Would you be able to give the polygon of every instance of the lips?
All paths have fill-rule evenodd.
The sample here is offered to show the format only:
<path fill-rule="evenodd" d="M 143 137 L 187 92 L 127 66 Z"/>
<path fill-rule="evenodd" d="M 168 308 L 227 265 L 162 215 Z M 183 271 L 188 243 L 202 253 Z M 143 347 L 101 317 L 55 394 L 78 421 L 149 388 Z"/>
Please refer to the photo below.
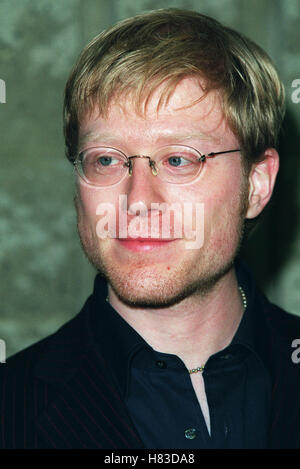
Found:
<path fill-rule="evenodd" d="M 128 237 L 123 239 L 121 238 L 117 239 L 118 243 L 125 248 L 132 251 L 139 252 L 148 252 L 156 249 L 160 249 L 168 246 L 177 239 L 173 239 L 145 238 L 140 237 L 136 238 L 132 238 Z"/>
<path fill-rule="evenodd" d="M 123 240 L 127 241 L 131 241 L 150 242 L 164 242 L 173 241 L 177 238 L 162 238 L 156 237 L 158 238 L 152 237 L 148 238 L 144 237 L 132 237 L 128 236 L 125 238 L 118 238 L 118 240 L 123 241 Z"/>

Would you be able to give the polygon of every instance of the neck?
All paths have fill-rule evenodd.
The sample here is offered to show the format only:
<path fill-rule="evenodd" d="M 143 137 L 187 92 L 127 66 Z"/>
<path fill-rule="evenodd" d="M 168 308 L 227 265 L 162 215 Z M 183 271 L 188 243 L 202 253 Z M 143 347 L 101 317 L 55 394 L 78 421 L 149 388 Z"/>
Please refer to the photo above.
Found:
<path fill-rule="evenodd" d="M 109 285 L 108 287 L 109 301 L 112 306 L 144 339 L 156 351 L 177 355 L 185 364 L 188 369 L 195 368 L 204 364 L 210 356 L 226 347 L 231 341 L 239 325 L 244 309 L 234 269 L 232 268 L 205 296 L 193 295 L 171 307 L 158 309 L 144 309 L 132 308 L 122 303 Z"/>

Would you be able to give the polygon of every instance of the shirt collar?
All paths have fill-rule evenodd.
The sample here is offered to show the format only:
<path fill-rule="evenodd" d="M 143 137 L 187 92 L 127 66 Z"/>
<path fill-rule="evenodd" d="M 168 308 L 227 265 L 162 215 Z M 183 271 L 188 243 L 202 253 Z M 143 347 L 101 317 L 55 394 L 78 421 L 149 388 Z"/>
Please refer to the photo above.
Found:
<path fill-rule="evenodd" d="M 98 274 L 95 279 L 93 298 L 94 299 L 90 322 L 92 335 L 95 340 L 95 345 L 111 368 L 122 393 L 125 396 L 127 379 L 129 374 L 131 360 L 135 353 L 143 348 L 147 349 L 153 353 L 156 353 L 146 342 L 111 306 L 106 300 L 108 292 L 106 280 Z M 259 345 L 262 339 L 261 336 L 263 332 L 261 308 L 257 296 L 257 290 L 251 273 L 241 261 L 237 261 L 235 265 L 236 273 L 239 284 L 245 292 L 247 299 L 247 307 L 243 315 L 238 328 L 230 344 L 226 347 L 226 351 L 233 350 L 237 347 L 243 346 L 256 355 L 259 361 L 264 362 Z M 224 353 L 225 349 L 213 355 L 216 357 L 220 354 Z"/>
<path fill-rule="evenodd" d="M 94 300 L 91 312 L 91 322 L 92 334 L 95 340 L 95 345 L 110 367 L 123 395 L 125 394 L 128 373 L 132 356 L 139 350 L 144 347 L 153 350 L 145 341 L 120 315 L 106 300 L 108 293 L 106 280 L 98 274 L 95 279 L 93 296 Z"/>

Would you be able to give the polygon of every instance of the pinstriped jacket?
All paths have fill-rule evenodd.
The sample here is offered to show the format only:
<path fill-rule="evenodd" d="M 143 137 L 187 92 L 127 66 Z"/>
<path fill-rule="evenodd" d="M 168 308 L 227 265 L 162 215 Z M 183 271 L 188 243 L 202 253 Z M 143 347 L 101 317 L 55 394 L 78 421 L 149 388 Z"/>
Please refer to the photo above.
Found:
<path fill-rule="evenodd" d="M 93 340 L 90 324 L 91 310 L 96 307 L 94 293 L 89 298 L 80 313 L 55 333 L 9 358 L 5 364 L 0 364 L 0 448 L 85 448 L 128 449 L 143 448 L 143 444 L 131 420 L 109 364 L 101 355 Z M 292 360 L 293 349 L 291 345 L 295 338 L 300 338 L 300 318 L 287 313 L 269 302 L 261 293 L 257 292 L 257 297 L 263 317 L 263 339 L 259 345 L 267 363 L 272 381 L 271 417 L 269 427 L 268 448 L 300 448 L 300 364 Z"/>

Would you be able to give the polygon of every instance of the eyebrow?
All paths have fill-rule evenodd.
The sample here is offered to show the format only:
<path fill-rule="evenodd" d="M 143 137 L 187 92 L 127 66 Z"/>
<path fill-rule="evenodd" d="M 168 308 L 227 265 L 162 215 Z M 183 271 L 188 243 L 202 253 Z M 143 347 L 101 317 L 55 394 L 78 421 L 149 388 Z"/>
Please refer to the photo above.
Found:
<path fill-rule="evenodd" d="M 203 140 L 215 142 L 219 142 L 221 139 L 199 132 L 194 132 L 190 133 L 186 133 L 178 134 L 179 133 L 173 135 L 167 134 L 166 135 L 162 134 L 157 137 L 156 141 L 168 141 L 172 143 L 178 143 L 185 142 L 191 140 Z M 96 131 L 92 131 L 84 134 L 79 138 L 79 146 L 83 146 L 89 142 L 95 142 L 108 143 L 112 144 L 112 141 L 120 140 L 124 140 L 115 134 L 105 133 L 101 133 Z"/>

